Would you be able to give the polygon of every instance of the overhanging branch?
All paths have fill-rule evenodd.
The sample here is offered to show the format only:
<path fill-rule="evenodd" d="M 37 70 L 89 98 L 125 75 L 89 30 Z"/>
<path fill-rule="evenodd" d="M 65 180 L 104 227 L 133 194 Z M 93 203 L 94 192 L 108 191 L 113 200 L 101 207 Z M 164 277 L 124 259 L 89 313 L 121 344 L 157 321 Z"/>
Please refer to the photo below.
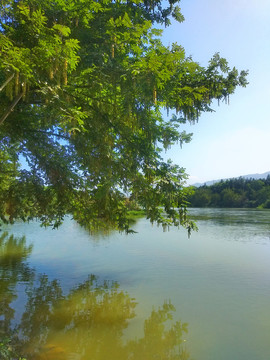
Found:
<path fill-rule="evenodd" d="M 15 74 L 13 73 L 3 84 L 0 88 L 0 91 L 2 91 L 5 87 L 13 78 Z"/>
<path fill-rule="evenodd" d="M 13 101 L 7 110 L 0 119 L 0 125 L 2 125 L 2 124 L 14 109 L 18 102 L 19 102 L 23 95 L 23 92 L 19 94 Z"/>

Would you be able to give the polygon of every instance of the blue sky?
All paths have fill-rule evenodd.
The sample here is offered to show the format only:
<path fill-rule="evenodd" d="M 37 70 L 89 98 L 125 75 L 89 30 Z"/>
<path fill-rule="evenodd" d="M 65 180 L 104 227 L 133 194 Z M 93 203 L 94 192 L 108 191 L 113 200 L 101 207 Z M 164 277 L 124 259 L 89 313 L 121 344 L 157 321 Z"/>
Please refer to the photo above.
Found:
<path fill-rule="evenodd" d="M 262 173 L 270 170 L 270 71 L 269 67 L 270 59 L 270 0 L 228 0 L 224 1 L 210 0 L 183 0 L 180 4 L 186 22 L 180 24 L 175 22 L 163 32 L 163 43 L 168 45 L 176 42 L 185 48 L 187 56 L 191 55 L 194 61 L 206 66 L 213 54 L 219 52 L 221 56 L 227 59 L 231 67 L 235 66 L 239 70 L 249 70 L 248 80 L 250 84 L 245 88 L 239 88 L 230 99 L 230 106 L 223 103 L 213 105 L 215 112 L 204 114 L 200 119 L 198 124 L 187 126 L 186 130 L 193 133 L 193 139 L 189 144 L 185 144 L 181 150 L 179 146 L 174 146 L 166 153 L 165 157 L 184 167 L 190 176 L 189 183 L 202 182 L 214 179 L 221 179 L 255 173 Z"/>

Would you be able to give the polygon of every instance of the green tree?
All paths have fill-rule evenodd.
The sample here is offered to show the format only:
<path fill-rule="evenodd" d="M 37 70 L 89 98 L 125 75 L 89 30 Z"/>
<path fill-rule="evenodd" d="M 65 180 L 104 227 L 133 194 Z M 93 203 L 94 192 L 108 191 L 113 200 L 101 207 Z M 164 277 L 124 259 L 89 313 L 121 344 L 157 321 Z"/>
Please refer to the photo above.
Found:
<path fill-rule="evenodd" d="M 241 195 L 237 194 L 233 189 L 227 188 L 228 189 L 224 189 L 221 194 L 222 196 L 222 206 L 227 207 L 241 207 L 242 198 Z"/>
<path fill-rule="evenodd" d="M 245 86 L 247 72 L 229 68 L 226 60 L 215 54 L 206 68 L 186 56 L 183 48 L 176 44 L 166 48 L 160 40 L 161 32 L 153 27 L 155 23 L 169 25 L 170 17 L 182 22 L 183 16 L 175 0 L 164 2 L 157 0 L 110 1 L 76 0 L 5 0 L 0 3 L 0 100 L 1 107 L 0 122 L 0 215 L 2 220 L 11 222 L 19 218 L 25 220 L 37 217 L 46 225 L 59 226 L 66 214 L 71 214 L 78 222 L 91 230 L 114 227 L 129 232 L 129 225 L 125 203 L 127 195 L 132 197 L 145 211 L 151 222 L 156 221 L 164 226 L 183 224 L 190 231 L 194 224 L 188 220 L 186 194 L 183 188 L 186 176 L 183 168 L 162 160 L 161 150 L 177 142 L 183 143 L 190 141 L 190 135 L 181 130 L 181 123 L 196 122 L 202 112 L 211 111 L 212 100 L 228 99 L 237 86 Z M 162 115 L 164 107 L 174 115 L 168 120 Z M 19 167 L 23 159 L 27 166 Z"/>
<path fill-rule="evenodd" d="M 258 207 L 263 208 L 269 208 L 270 191 L 270 187 L 268 183 L 268 179 L 257 179 L 259 180 L 252 179 L 236 178 L 223 181 L 221 181 L 210 186 L 204 186 L 197 188 L 191 187 L 192 191 L 188 196 L 188 200 L 191 206 L 198 207 L 249 207 L 254 208 Z"/>
<path fill-rule="evenodd" d="M 211 202 L 211 198 L 212 194 L 210 189 L 208 187 L 204 186 L 203 186 L 199 188 L 194 188 L 193 187 L 194 191 L 188 199 L 192 207 L 205 207 L 210 206 Z"/>

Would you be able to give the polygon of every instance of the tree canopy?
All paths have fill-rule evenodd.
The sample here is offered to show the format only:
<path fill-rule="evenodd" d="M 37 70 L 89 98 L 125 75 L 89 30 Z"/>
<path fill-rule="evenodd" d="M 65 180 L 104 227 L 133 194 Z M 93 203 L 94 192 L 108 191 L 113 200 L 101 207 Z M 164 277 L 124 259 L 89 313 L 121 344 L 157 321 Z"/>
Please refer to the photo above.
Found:
<path fill-rule="evenodd" d="M 270 208 L 270 177 L 269 175 L 264 179 L 246 179 L 242 177 L 238 178 L 234 178 L 226 180 L 222 180 L 209 186 L 205 185 L 197 188 L 193 187 L 188 197 L 188 201 L 192 207 L 217 207 L 240 208 Z"/>
<path fill-rule="evenodd" d="M 227 61 L 215 53 L 207 66 L 203 67 L 186 55 L 184 49 L 177 43 L 167 47 L 162 44 L 161 37 L 162 31 L 154 28 L 155 24 L 169 26 L 171 17 L 180 22 L 184 20 L 176 1 L 142 0 L 125 1 L 121 0 L 3 0 L 0 5 L 0 208 L 1 220 L 11 222 L 17 219 L 27 220 L 38 217 L 44 225 L 58 226 L 66 214 L 71 214 L 78 222 L 92 230 L 113 227 L 129 232 L 129 226 L 125 202 L 127 197 L 135 200 L 144 209 L 151 222 L 156 221 L 165 227 L 171 225 L 183 225 L 190 230 L 193 225 L 188 219 L 186 211 L 185 170 L 169 161 L 165 162 L 161 157 L 162 150 L 177 142 L 182 143 L 190 141 L 191 135 L 181 130 L 181 123 L 196 122 L 202 113 L 211 111 L 212 100 L 227 100 L 237 87 L 247 85 L 246 72 L 229 67 Z M 170 117 L 164 116 L 164 108 L 169 112 Z"/>

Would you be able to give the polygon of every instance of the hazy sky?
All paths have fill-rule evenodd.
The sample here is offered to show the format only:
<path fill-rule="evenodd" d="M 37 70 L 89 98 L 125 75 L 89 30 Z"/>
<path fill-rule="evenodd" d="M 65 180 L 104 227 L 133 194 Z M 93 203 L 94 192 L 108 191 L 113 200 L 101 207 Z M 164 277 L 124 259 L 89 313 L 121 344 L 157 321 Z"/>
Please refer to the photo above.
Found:
<path fill-rule="evenodd" d="M 175 146 L 166 153 L 166 157 L 172 158 L 174 162 L 184 167 L 190 176 L 189 183 L 202 182 L 209 180 L 232 177 L 254 173 L 262 173 L 270 170 L 270 40 L 270 0 L 183 0 L 180 4 L 185 20 L 184 24 L 175 23 L 163 31 L 163 44 L 171 44 L 175 42 L 184 47 L 187 55 L 191 55 L 193 59 L 202 65 L 206 65 L 215 52 L 219 52 L 221 56 L 227 59 L 231 67 L 235 66 L 239 70 L 249 70 L 248 80 L 250 84 L 245 88 L 239 88 L 230 98 L 230 105 L 221 102 L 220 106 L 214 105 L 216 112 L 204 114 L 196 125 L 188 125 L 187 130 L 193 133 L 193 140 L 182 148 Z"/>

